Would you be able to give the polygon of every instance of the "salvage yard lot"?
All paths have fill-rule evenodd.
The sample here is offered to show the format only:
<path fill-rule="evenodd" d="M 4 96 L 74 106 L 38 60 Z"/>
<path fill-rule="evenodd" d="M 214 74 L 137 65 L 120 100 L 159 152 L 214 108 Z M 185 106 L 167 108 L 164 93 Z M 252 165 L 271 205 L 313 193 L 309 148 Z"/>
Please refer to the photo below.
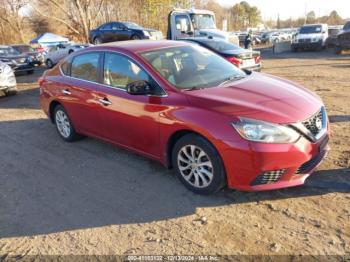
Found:
<path fill-rule="evenodd" d="M 107 254 L 211 254 L 226 255 L 249 254 L 329 254 L 350 255 L 350 55 L 337 56 L 324 51 L 274 55 L 266 52 L 263 71 L 289 79 L 305 86 L 318 94 L 326 105 L 331 122 L 332 134 L 330 145 L 332 150 L 317 172 L 308 179 L 305 186 L 268 192 L 251 193 L 226 190 L 212 196 L 195 195 L 185 189 L 172 173 L 157 163 L 107 144 L 91 139 L 85 139 L 71 144 L 63 142 L 39 107 L 37 81 L 40 71 L 33 76 L 22 75 L 17 78 L 20 91 L 17 96 L 0 98 L 0 256 L 33 254 L 86 254 L 90 255 Z"/>

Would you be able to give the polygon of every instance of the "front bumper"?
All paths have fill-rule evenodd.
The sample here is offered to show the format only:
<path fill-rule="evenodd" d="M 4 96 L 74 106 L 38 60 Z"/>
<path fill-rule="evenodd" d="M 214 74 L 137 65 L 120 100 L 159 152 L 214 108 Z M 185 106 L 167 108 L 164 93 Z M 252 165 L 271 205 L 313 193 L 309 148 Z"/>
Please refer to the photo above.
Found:
<path fill-rule="evenodd" d="M 243 144 L 241 142 L 225 141 L 226 147 L 221 153 L 226 170 L 228 187 L 245 191 L 257 191 L 270 190 L 296 186 L 304 184 L 305 179 L 317 168 L 329 151 L 328 141 L 329 131 L 314 144 L 302 136 L 295 144 L 271 144 L 247 142 Z M 272 177 L 276 177 L 276 173 L 281 172 L 279 177 L 276 181 L 264 183 L 260 183 L 259 176 L 272 171 Z"/>
<path fill-rule="evenodd" d="M 17 90 L 17 86 L 15 85 L 13 86 L 0 86 L 0 91 L 16 91 Z"/>
<path fill-rule="evenodd" d="M 34 66 L 31 64 L 23 64 L 19 65 L 16 65 L 11 68 L 13 69 L 15 73 L 20 72 L 24 72 L 34 70 Z"/>
<path fill-rule="evenodd" d="M 262 64 L 260 63 L 258 64 L 253 65 L 255 66 L 245 67 L 240 67 L 240 69 L 245 70 L 260 72 L 262 68 Z"/>
<path fill-rule="evenodd" d="M 322 42 L 305 42 L 301 43 L 292 43 L 292 49 L 317 49 L 322 48 Z"/>

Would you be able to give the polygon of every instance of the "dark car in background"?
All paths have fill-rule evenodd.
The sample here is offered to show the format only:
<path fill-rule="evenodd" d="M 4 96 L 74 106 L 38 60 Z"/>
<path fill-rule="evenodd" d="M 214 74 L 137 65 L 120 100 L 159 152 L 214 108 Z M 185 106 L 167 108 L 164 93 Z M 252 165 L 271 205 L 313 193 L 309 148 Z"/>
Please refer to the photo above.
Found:
<path fill-rule="evenodd" d="M 254 51 L 242 48 L 236 45 L 232 44 L 220 39 L 201 37 L 194 38 L 184 38 L 179 40 L 195 43 L 210 50 L 224 58 L 236 66 L 241 69 L 256 71 L 261 71 L 262 65 L 262 61 L 261 56 L 259 51 Z"/>
<path fill-rule="evenodd" d="M 102 25 L 97 28 L 90 31 L 89 36 L 89 42 L 93 44 L 98 44 L 117 41 L 134 40 L 144 39 L 159 40 L 163 38 L 162 32 L 156 30 L 143 28 L 137 24 L 129 22 L 109 22 Z"/>
<path fill-rule="evenodd" d="M 2 45 L 1 47 L 0 45 L 0 61 L 7 64 L 12 68 L 15 73 L 22 72 L 26 72 L 31 75 L 34 71 L 33 59 L 32 56 L 27 54 L 21 53 L 14 49 L 13 47 L 9 46 Z"/>
<path fill-rule="evenodd" d="M 340 33 L 337 36 L 337 42 L 335 47 L 335 51 L 337 54 L 341 54 L 342 52 L 343 51 L 350 50 L 350 21 L 347 21 Z"/>
<path fill-rule="evenodd" d="M 35 66 L 40 66 L 44 61 L 44 55 L 40 52 L 37 51 L 29 45 L 21 44 L 17 44 L 19 45 L 11 45 L 12 49 L 13 48 L 21 54 L 31 56 L 32 60 L 31 64 L 32 63 Z"/>
<path fill-rule="evenodd" d="M 328 38 L 326 40 L 326 47 L 328 48 L 332 48 L 336 46 L 337 44 L 337 35 L 341 32 L 342 28 L 342 26 L 329 26 L 328 29 Z"/>

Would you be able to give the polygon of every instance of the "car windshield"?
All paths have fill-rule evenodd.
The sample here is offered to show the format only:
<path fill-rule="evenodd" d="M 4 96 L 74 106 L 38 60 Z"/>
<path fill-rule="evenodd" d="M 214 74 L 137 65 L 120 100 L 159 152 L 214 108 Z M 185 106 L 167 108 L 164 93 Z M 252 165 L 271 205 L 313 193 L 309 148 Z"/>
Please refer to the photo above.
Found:
<path fill-rule="evenodd" d="M 0 55 L 4 56 L 19 55 L 20 53 L 13 48 L 11 47 L 0 47 Z"/>
<path fill-rule="evenodd" d="M 141 29 L 143 28 L 139 25 L 135 23 L 127 22 L 122 23 L 128 28 L 131 29 Z"/>
<path fill-rule="evenodd" d="M 305 27 L 301 27 L 300 32 L 300 34 L 306 34 L 321 33 L 322 29 L 322 27 L 320 26 L 303 26 Z"/>
<path fill-rule="evenodd" d="M 216 29 L 216 27 L 213 16 L 209 14 L 192 14 L 191 17 L 191 19 L 195 29 Z"/>
<path fill-rule="evenodd" d="M 192 45 L 190 46 L 185 46 L 168 48 L 152 51 L 148 51 L 141 53 L 141 56 L 172 85 L 179 89 L 198 89 L 218 86 L 229 80 L 241 78 L 246 76 L 245 73 L 221 57 L 206 49 L 199 46 Z"/>
<path fill-rule="evenodd" d="M 237 50 L 242 49 L 242 48 L 236 45 L 223 41 L 215 41 L 205 40 L 200 42 L 202 42 L 202 43 L 210 48 L 219 52 L 223 52 Z"/>
<path fill-rule="evenodd" d="M 13 48 L 18 51 L 22 53 L 30 52 L 34 52 L 35 51 L 32 47 L 24 45 L 22 46 L 14 46 Z"/>

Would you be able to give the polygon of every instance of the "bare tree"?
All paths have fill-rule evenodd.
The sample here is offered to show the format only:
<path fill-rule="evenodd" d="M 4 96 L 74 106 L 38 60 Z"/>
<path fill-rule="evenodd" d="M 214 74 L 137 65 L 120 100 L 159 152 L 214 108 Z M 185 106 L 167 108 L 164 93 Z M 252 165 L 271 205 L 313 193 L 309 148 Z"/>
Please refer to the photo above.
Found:
<path fill-rule="evenodd" d="M 24 26 L 26 18 L 25 14 L 21 12 L 25 6 L 27 6 L 29 0 L 2 0 L 2 5 L 0 8 L 0 19 L 2 23 L 1 27 L 3 31 L 5 28 L 9 28 L 14 34 L 14 32 L 18 33 L 19 39 L 17 39 L 23 43 L 24 42 L 25 42 L 24 30 Z"/>
<path fill-rule="evenodd" d="M 36 0 L 36 2 L 32 3 L 31 6 L 34 11 L 38 13 L 42 16 L 55 21 L 59 23 L 64 24 L 71 33 L 76 36 L 79 40 L 88 41 L 89 32 L 97 23 L 99 17 L 101 13 L 103 5 L 106 0 Z"/>

